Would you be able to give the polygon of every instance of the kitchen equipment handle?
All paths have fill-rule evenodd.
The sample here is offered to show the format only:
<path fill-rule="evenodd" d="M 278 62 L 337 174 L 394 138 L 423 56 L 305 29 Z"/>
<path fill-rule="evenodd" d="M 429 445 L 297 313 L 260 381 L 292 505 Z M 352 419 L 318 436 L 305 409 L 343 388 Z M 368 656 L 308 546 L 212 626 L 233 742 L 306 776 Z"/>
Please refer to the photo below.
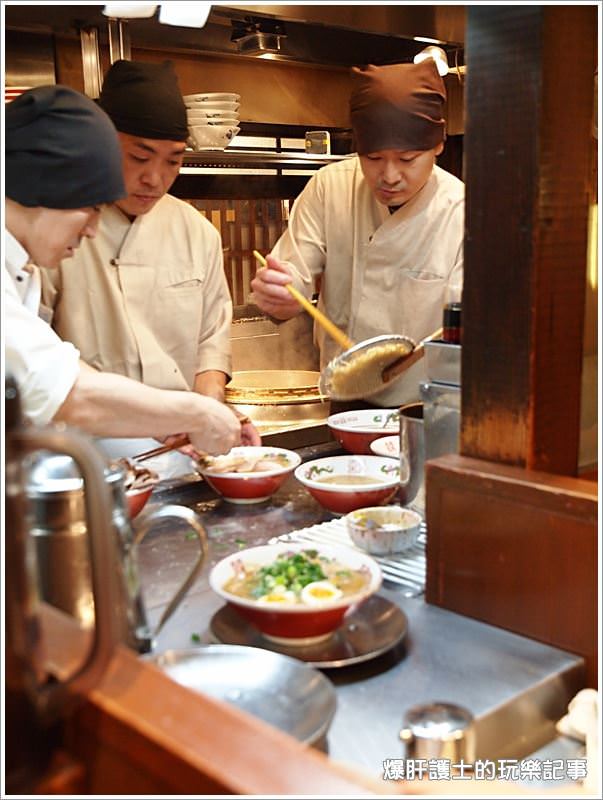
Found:
<path fill-rule="evenodd" d="M 344 350 L 351 348 L 355 344 L 352 340 L 319 310 L 302 294 L 290 283 L 284 286 L 294 298 L 323 328 Z M 264 268 L 268 265 L 265 259 L 257 250 L 253 250 L 254 255 Z"/>
<path fill-rule="evenodd" d="M 387 383 L 400 375 L 416 363 L 424 356 L 425 350 L 425 343 L 441 338 L 444 329 L 440 328 L 424 339 L 412 350 L 410 354 L 402 356 L 385 368 L 382 373 L 383 382 Z"/>
<path fill-rule="evenodd" d="M 104 461 L 92 442 L 79 433 L 69 430 L 61 423 L 52 428 L 21 430 L 10 435 L 17 449 L 24 453 L 46 450 L 68 455 L 76 462 L 83 479 L 87 529 L 89 536 L 92 588 L 95 612 L 94 638 L 86 658 L 79 669 L 65 681 L 36 688 L 34 701 L 41 712 L 51 715 L 67 697 L 67 690 L 72 693 L 84 693 L 92 688 L 99 682 L 113 653 L 116 644 L 120 641 L 119 624 L 115 611 L 119 604 L 119 589 L 115 567 L 117 560 L 116 544 L 112 523 L 112 501 L 109 488 L 104 478 Z"/>
<path fill-rule="evenodd" d="M 200 549 L 197 559 L 186 577 L 166 607 L 152 635 L 153 639 L 158 635 L 167 621 L 172 615 L 199 574 L 208 552 L 207 534 L 199 516 L 192 510 L 184 506 L 176 505 L 166 505 L 161 508 L 143 513 L 136 522 L 134 529 L 134 545 L 138 545 L 152 528 L 157 520 L 168 518 L 178 518 L 186 521 L 199 539 Z"/>

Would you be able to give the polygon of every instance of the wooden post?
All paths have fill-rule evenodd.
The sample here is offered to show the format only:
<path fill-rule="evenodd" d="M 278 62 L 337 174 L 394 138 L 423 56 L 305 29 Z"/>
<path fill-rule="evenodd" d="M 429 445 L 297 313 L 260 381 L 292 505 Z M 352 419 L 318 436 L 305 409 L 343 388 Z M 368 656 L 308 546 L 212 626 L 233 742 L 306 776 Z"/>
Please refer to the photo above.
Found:
<path fill-rule="evenodd" d="M 566 475 L 577 475 L 584 308 L 587 251 L 588 187 L 591 179 L 593 102 L 597 27 L 596 8 L 587 6 L 482 6 L 468 8 L 465 161 L 467 191 L 465 259 L 461 452 L 466 455 Z"/>
<path fill-rule="evenodd" d="M 432 603 L 585 656 L 589 685 L 597 685 L 597 486 L 573 477 L 577 474 L 589 191 L 594 146 L 592 131 L 598 12 L 593 6 L 479 6 L 468 7 L 465 163 L 466 203 L 465 276 L 463 298 L 462 402 L 460 456 L 444 456 L 426 464 L 426 498 L 428 538 L 426 599 Z"/>

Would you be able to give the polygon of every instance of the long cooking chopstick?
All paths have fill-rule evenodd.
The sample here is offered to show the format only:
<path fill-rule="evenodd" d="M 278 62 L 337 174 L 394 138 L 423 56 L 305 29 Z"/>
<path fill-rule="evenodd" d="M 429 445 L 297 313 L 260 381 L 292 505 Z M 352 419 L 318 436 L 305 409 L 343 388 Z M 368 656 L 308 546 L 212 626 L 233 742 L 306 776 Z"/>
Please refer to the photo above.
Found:
<path fill-rule="evenodd" d="M 354 342 L 341 330 L 336 326 L 304 296 L 290 283 L 284 286 L 296 300 L 323 328 L 345 351 L 354 345 Z M 257 260 L 264 267 L 268 266 L 265 258 L 255 249 L 253 253 Z"/>

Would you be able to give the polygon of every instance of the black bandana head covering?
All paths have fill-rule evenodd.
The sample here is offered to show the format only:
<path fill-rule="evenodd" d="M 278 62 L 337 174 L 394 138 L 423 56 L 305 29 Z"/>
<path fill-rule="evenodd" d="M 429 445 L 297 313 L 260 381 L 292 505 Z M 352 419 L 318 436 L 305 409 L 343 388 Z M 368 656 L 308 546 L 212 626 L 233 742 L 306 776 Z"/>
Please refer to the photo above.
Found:
<path fill-rule="evenodd" d="M 446 99 L 445 87 L 434 60 L 428 59 L 418 64 L 403 64 L 380 66 L 370 65 L 364 69 L 352 68 L 352 93 L 350 99 L 350 116 L 356 142 L 356 151 L 361 155 L 387 149 L 406 151 L 430 150 L 445 139 L 445 121 L 443 117 L 443 109 Z"/>
<path fill-rule="evenodd" d="M 119 60 L 112 65 L 105 77 L 101 94 L 98 102 L 112 120 L 118 131 L 143 138 L 176 141 L 187 141 L 189 134 L 188 130 L 186 108 L 179 88 L 178 81 L 171 62 L 167 61 L 160 64 Z"/>
<path fill-rule="evenodd" d="M 82 94 L 66 86 L 55 85 L 34 88 L 25 92 L 6 106 L 5 117 L 5 192 L 8 197 L 27 207 L 43 207 L 55 209 L 78 209 L 112 202 L 126 195 L 122 174 L 122 158 L 120 145 L 116 130 L 108 117 L 94 102 Z"/>

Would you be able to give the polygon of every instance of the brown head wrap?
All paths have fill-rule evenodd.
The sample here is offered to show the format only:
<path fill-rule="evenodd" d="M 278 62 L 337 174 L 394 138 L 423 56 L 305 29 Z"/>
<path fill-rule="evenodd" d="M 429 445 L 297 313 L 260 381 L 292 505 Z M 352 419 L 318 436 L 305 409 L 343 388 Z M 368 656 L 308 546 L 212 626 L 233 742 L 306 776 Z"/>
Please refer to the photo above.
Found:
<path fill-rule="evenodd" d="M 356 142 L 356 151 L 361 155 L 386 149 L 406 151 L 430 150 L 445 139 L 445 121 L 443 117 L 443 109 L 446 98 L 445 86 L 433 59 L 428 59 L 420 63 L 379 66 L 370 65 L 364 69 L 352 68 L 352 78 L 353 86 L 350 101 L 351 122 Z"/>

